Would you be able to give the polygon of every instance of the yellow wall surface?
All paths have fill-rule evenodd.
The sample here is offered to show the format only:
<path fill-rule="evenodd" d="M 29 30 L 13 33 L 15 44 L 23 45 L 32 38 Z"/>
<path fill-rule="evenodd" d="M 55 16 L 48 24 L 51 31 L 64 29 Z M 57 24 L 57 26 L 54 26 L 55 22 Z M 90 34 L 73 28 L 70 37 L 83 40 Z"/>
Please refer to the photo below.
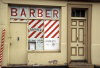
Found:
<path fill-rule="evenodd" d="M 7 66 L 8 63 L 9 65 L 9 51 L 10 47 L 9 49 L 10 43 L 10 29 L 9 31 L 10 25 L 10 19 L 9 21 L 10 16 L 9 18 L 8 6 L 9 2 L 11 4 L 20 4 L 27 5 L 31 5 L 35 6 L 33 5 L 50 6 L 61 6 L 61 15 L 60 30 L 60 40 L 61 52 L 47 53 L 49 52 L 40 53 L 42 52 L 38 53 L 32 52 L 28 52 L 28 57 L 27 61 L 28 60 L 27 64 L 30 65 L 54 65 L 56 64 L 49 63 L 49 61 L 57 60 L 59 62 L 56 65 L 64 65 L 67 63 L 67 2 L 51 1 L 47 1 L 43 2 L 42 0 L 42 2 L 34 0 L 33 1 L 31 0 L 30 2 L 27 0 L 25 2 L 17 0 L 3 0 L 2 4 L 0 1 L 0 34 L 3 27 L 4 28 L 6 29 L 5 43 L 4 47 L 3 62 L 3 66 Z M 92 64 L 100 65 L 100 52 L 99 54 L 100 48 L 100 30 L 99 32 L 100 26 L 100 3 L 92 3 L 92 19 L 91 19 L 92 21 L 90 25 L 91 25 L 91 50 Z M 1 33 L 0 35 L 0 40 L 1 38 Z"/>
<path fill-rule="evenodd" d="M 6 29 L 6 33 L 5 42 L 3 56 L 3 66 L 7 66 L 8 65 L 10 61 L 9 58 L 12 58 L 8 55 L 10 55 L 9 52 L 10 54 L 9 50 L 10 52 L 9 48 L 10 50 L 10 19 L 9 14 L 10 16 L 9 12 L 9 8 L 8 4 L 10 3 L 15 4 L 20 4 L 22 3 L 24 5 L 31 5 L 35 6 L 33 5 L 49 6 L 60 6 L 61 8 L 61 12 L 60 27 L 60 48 L 61 46 L 60 52 L 56 52 L 52 53 L 48 52 L 44 53 L 40 53 L 28 52 L 28 57 L 27 61 L 28 60 L 27 64 L 30 65 L 37 65 L 35 64 L 40 65 L 63 65 L 67 64 L 67 3 L 63 2 L 55 1 L 44 1 L 43 3 L 43 0 L 40 4 L 40 1 L 28 1 L 28 0 L 24 2 L 23 1 L 11 0 L 3 0 L 3 1 L 0 6 L 0 16 L 1 14 L 0 18 L 1 18 L 0 22 L 0 26 L 3 26 L 1 27 Z M 48 62 L 53 60 L 57 60 L 57 64 L 54 64 Z M 19 62 L 18 60 L 17 62 Z M 57 4 L 58 3 L 60 4 Z"/>
<path fill-rule="evenodd" d="M 91 46 L 92 52 L 91 50 L 92 58 L 92 63 L 98 65 L 100 65 L 100 3 L 94 3 L 92 6 L 92 34 L 91 32 L 92 38 L 91 42 L 92 44 L 92 48 Z"/>

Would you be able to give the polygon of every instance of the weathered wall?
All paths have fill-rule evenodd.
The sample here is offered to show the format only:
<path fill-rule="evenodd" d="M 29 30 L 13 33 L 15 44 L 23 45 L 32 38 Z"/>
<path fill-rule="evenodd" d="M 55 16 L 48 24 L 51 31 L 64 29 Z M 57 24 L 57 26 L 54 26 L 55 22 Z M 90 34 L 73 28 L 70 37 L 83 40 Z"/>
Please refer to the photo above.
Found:
<path fill-rule="evenodd" d="M 92 38 L 92 42 L 91 40 L 92 45 L 91 50 L 92 48 L 91 54 L 92 52 L 92 63 L 98 65 L 100 65 L 100 3 L 94 3 L 92 6 L 92 34 L 91 32 Z"/>
<path fill-rule="evenodd" d="M 8 19 L 9 21 L 8 17 L 9 19 L 8 14 L 8 4 L 3 4 L 1 1 L 0 6 L 0 36 L 1 34 L 2 29 L 6 29 L 5 40 L 4 46 L 3 59 L 3 63 L 2 64 L 6 66 L 8 64 L 9 56 L 9 42 L 10 44 L 9 37 L 9 26 L 10 28 L 9 24 Z M 1 37 L 0 40 L 1 42 Z"/>
<path fill-rule="evenodd" d="M 58 60 L 58 65 L 65 65 L 63 64 L 67 63 L 67 5 L 65 6 L 64 7 L 65 3 L 63 4 L 60 3 L 59 5 L 58 4 L 56 5 L 53 1 L 51 5 L 50 4 L 48 5 L 47 4 L 46 2 L 42 2 L 42 3 L 36 1 L 36 3 L 34 1 L 35 6 L 37 4 L 38 5 L 42 5 L 44 4 L 45 6 L 59 6 L 61 5 L 62 5 L 61 18 L 60 30 L 61 28 L 60 32 L 61 30 L 60 36 L 61 48 L 61 52 L 57 53 L 53 52 L 55 53 L 36 53 L 28 52 L 28 61 L 29 59 L 28 63 L 29 65 L 33 64 L 37 64 L 47 65 L 51 64 L 47 62 L 49 61 L 56 60 Z M 92 6 L 92 13 L 91 32 L 92 30 L 91 35 L 91 46 L 92 62 L 93 64 L 100 65 L 100 52 L 99 54 L 100 48 L 100 30 L 99 32 L 100 26 L 99 27 L 100 23 L 100 3 L 93 3 Z M 0 34 L 2 29 L 1 28 L 5 27 L 6 29 L 6 36 L 5 43 L 3 59 L 3 66 L 7 66 L 5 65 L 9 64 L 9 46 L 10 42 L 9 37 L 10 37 L 9 33 L 9 29 L 10 25 L 8 8 L 8 4 L 6 4 L 0 3 Z M 21 4 L 21 2 L 16 3 L 18 2 L 14 1 L 14 4 Z M 28 5 L 32 5 L 32 2 L 28 2 L 28 4 Z M 7 1 L 9 0 L 5 0 L 5 2 Z M 26 5 L 27 3 L 27 2 L 25 2 Z M 24 2 L 22 3 L 24 4 Z M 0 35 L 1 36 L 1 33 Z M 0 39 L 1 41 L 1 38 Z"/>

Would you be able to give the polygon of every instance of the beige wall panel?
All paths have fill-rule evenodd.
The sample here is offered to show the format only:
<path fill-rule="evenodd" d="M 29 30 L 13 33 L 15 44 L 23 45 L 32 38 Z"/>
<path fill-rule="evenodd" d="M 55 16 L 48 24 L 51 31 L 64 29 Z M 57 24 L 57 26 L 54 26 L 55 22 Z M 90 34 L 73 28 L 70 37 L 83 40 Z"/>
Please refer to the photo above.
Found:
<path fill-rule="evenodd" d="M 35 0 L 29 0 L 31 1 L 27 0 L 1 0 L 5 3 L 16 4 L 21 4 L 34 5 L 40 5 L 53 6 L 66 6 L 66 0 L 65 2 L 63 1 L 52 1 L 54 0 L 50 1 L 41 1 L 37 0 L 39 1 Z"/>
<path fill-rule="evenodd" d="M 61 52 L 57 53 L 56 52 L 52 53 L 48 52 L 50 53 L 29 53 L 28 56 L 28 62 L 29 60 L 28 65 L 33 65 L 31 64 L 36 65 L 34 64 L 43 65 L 51 65 L 53 64 L 48 62 L 50 61 L 57 60 L 58 61 L 56 65 L 63 65 L 67 63 L 67 7 L 62 7 L 62 9 L 61 13 L 62 13 L 61 17 L 60 30 L 61 28 L 60 33 L 60 44 Z"/>
<path fill-rule="evenodd" d="M 100 57 L 100 52 L 99 54 L 100 48 L 100 3 L 94 3 L 92 7 L 92 34 L 91 32 L 92 38 L 92 53 L 91 51 L 92 55 L 92 63 L 98 65 L 100 65 L 100 59 L 99 61 Z"/>
<path fill-rule="evenodd" d="M 62 45 L 61 50 L 61 54 L 60 52 L 58 53 L 53 52 L 55 53 L 28 53 L 28 65 L 37 65 L 35 64 L 40 65 L 54 65 L 56 64 L 49 63 L 49 61 L 57 60 L 57 64 L 56 65 L 61 65 L 65 65 L 67 60 L 66 55 L 66 45 Z"/>

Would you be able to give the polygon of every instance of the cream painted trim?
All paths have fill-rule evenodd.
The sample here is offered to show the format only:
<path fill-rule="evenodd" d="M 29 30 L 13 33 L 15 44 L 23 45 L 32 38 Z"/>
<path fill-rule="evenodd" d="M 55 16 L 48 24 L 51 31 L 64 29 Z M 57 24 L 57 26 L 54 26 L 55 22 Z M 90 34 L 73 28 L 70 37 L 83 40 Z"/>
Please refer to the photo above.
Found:
<path fill-rule="evenodd" d="M 39 1 L 33 0 L 28 1 L 30 0 L 2 0 L 3 3 L 14 4 L 29 5 L 38 5 L 51 6 L 66 6 L 67 5 L 66 1 L 41 1 L 37 0 Z"/>
<path fill-rule="evenodd" d="M 76 3 L 72 4 L 69 3 L 68 6 L 68 52 L 67 51 L 68 55 L 68 65 L 70 63 L 71 59 L 70 58 L 71 54 L 70 49 L 70 34 L 71 36 L 70 32 L 71 30 L 69 28 L 70 28 L 71 16 L 71 8 L 87 8 L 88 10 L 87 14 L 88 12 L 87 16 L 88 14 L 87 20 L 88 24 L 87 22 L 87 29 L 88 27 L 87 31 L 88 29 L 87 38 L 88 42 L 87 43 L 87 51 L 89 51 L 85 54 L 87 54 L 86 57 L 88 63 L 91 63 L 91 21 L 92 17 L 91 19 L 92 14 L 91 10 L 92 12 L 92 8 L 91 4 L 76 4 L 78 3 L 74 4 Z"/>

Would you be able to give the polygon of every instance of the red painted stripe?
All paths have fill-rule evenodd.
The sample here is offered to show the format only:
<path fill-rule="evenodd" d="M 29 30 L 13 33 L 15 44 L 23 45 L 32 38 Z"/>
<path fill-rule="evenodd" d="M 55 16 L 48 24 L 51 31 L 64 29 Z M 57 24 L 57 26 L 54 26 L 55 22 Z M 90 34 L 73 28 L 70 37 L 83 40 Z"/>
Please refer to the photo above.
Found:
<path fill-rule="evenodd" d="M 35 37 L 36 38 L 43 32 L 39 32 Z"/>
<path fill-rule="evenodd" d="M 39 38 L 44 38 L 44 33 L 43 35 Z"/>
<path fill-rule="evenodd" d="M 41 20 L 39 20 L 30 28 L 34 28 Z"/>
<path fill-rule="evenodd" d="M 30 25 L 36 20 L 31 20 L 28 25 Z M 29 32 L 30 32 L 29 28 L 28 31 Z"/>
<path fill-rule="evenodd" d="M 44 33 L 48 32 L 54 25 L 55 24 L 56 24 L 58 20 L 56 20 L 45 32 Z"/>
<path fill-rule="evenodd" d="M 28 25 L 32 24 L 34 21 L 35 20 L 31 20 Z"/>
<path fill-rule="evenodd" d="M 17 21 L 19 19 L 14 19 L 14 21 Z"/>
<path fill-rule="evenodd" d="M 44 24 L 43 22 L 38 28 L 42 27 Z"/>
<path fill-rule="evenodd" d="M 0 54 L 1 56 L 2 54 L 3 48 Z"/>
<path fill-rule="evenodd" d="M 5 33 L 6 32 L 1 33 L 4 35 Z"/>
<path fill-rule="evenodd" d="M 41 20 L 39 20 L 30 28 L 34 28 Z M 30 31 L 29 30 L 29 32 L 30 32 Z"/>
<path fill-rule="evenodd" d="M 51 38 L 54 38 L 59 32 L 58 30 Z"/>
<path fill-rule="evenodd" d="M 3 50 L 2 48 L 1 53 Z"/>
<path fill-rule="evenodd" d="M 37 32 L 35 31 L 34 31 L 27 37 L 29 38 L 35 33 Z"/>
<path fill-rule="evenodd" d="M 4 41 L 0 42 L 3 43 L 4 43 Z"/>
<path fill-rule="evenodd" d="M 59 23 L 47 36 L 44 38 L 48 38 L 59 26 Z"/>
<path fill-rule="evenodd" d="M 52 20 L 48 20 L 50 21 L 44 26 L 46 27 Z"/>
<path fill-rule="evenodd" d="M 1 48 L 2 49 L 3 49 L 2 45 Z"/>
<path fill-rule="evenodd" d="M 4 55 L 0 55 L 1 56 L 2 56 Z M 2 54 L 3 54 L 3 53 L 2 52 Z M 2 58 L 3 57 L 1 57 L 1 58 Z"/>
<path fill-rule="evenodd" d="M 2 58 L 3 57 L 0 57 L 0 61 Z M 2 56 L 1 54 L 0 56 Z"/>
<path fill-rule="evenodd" d="M 34 34 L 37 32 L 35 31 L 31 33 L 28 37 L 29 38 Z M 37 28 L 41 28 L 43 24 L 42 22 L 42 24 Z"/>
<path fill-rule="evenodd" d="M 36 38 L 43 32 L 39 32 L 35 37 Z M 44 24 L 43 22 L 39 27 L 39 28 L 43 26 Z"/>
<path fill-rule="evenodd" d="M 4 40 L 4 38 L 0 39 L 3 40 Z"/>
<path fill-rule="evenodd" d="M 20 19 L 20 21 L 23 21 L 25 19 Z"/>
<path fill-rule="evenodd" d="M 0 66 L 2 66 L 2 62 L 3 54 L 4 44 L 5 34 L 5 30 L 6 29 L 2 30 L 1 42 L 0 53 Z"/>

